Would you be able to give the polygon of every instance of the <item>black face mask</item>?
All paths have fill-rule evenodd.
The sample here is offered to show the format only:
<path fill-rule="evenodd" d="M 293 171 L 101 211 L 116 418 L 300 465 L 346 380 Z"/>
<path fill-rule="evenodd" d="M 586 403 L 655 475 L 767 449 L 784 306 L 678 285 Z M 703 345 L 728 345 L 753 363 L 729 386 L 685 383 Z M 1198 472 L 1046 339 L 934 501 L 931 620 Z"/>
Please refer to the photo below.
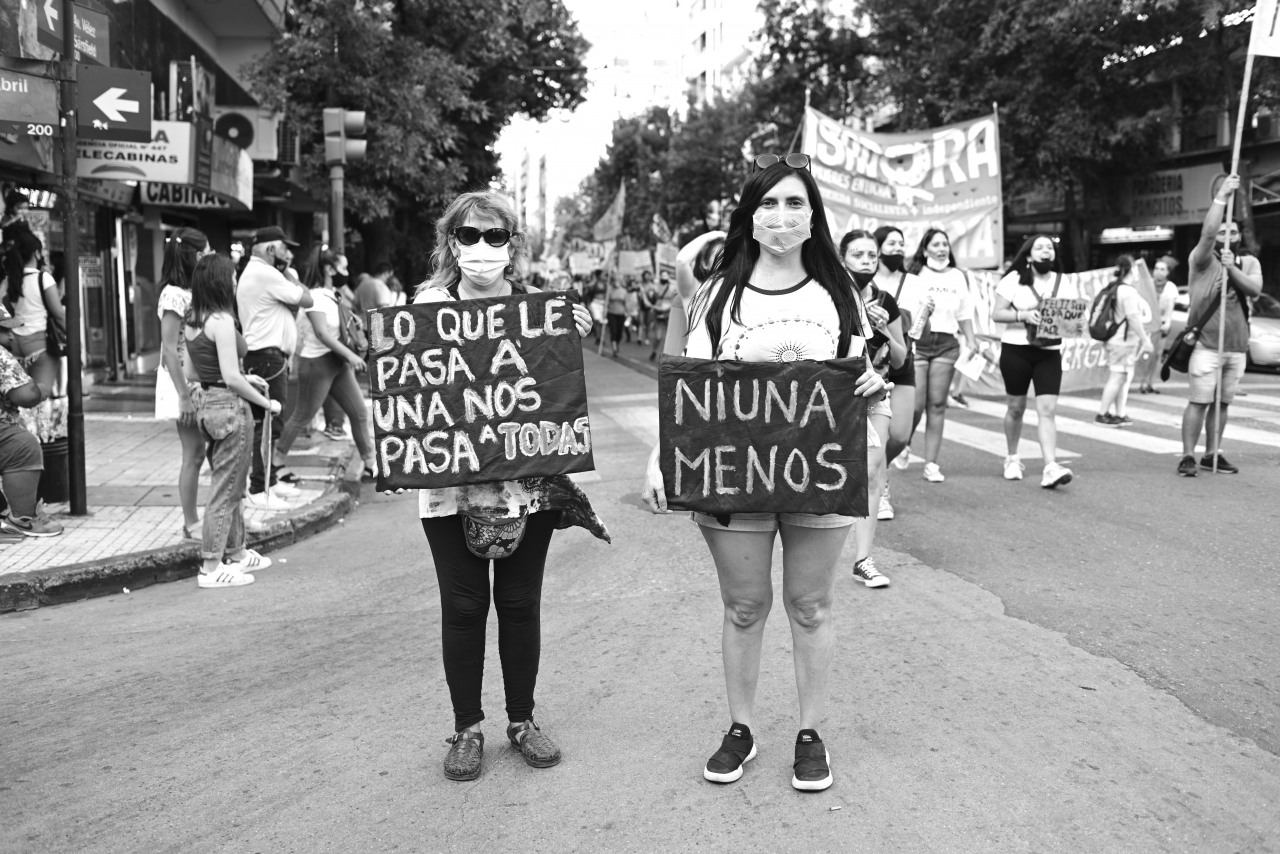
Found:
<path fill-rule="evenodd" d="M 905 259 L 903 255 L 882 255 L 881 261 L 887 269 L 894 273 L 903 271 Z"/>
<path fill-rule="evenodd" d="M 331 273 L 331 283 L 335 289 L 340 289 L 348 284 L 349 277 L 337 272 Z"/>
<path fill-rule="evenodd" d="M 854 280 L 860 288 L 864 288 L 873 281 L 875 274 L 874 272 L 865 272 L 851 271 L 851 274 Z"/>
<path fill-rule="evenodd" d="M 1239 257 L 1241 244 L 1241 240 L 1238 239 L 1230 242 L 1230 251 L 1236 256 L 1236 263 L 1239 264 Z M 1224 247 L 1224 243 L 1220 241 L 1215 241 L 1213 250 L 1216 257 L 1221 258 L 1221 253 Z"/>
<path fill-rule="evenodd" d="M 1054 259 L 1049 259 L 1047 260 L 1033 260 L 1031 264 L 1035 271 L 1040 274 L 1047 274 L 1053 269 L 1054 263 Z"/>

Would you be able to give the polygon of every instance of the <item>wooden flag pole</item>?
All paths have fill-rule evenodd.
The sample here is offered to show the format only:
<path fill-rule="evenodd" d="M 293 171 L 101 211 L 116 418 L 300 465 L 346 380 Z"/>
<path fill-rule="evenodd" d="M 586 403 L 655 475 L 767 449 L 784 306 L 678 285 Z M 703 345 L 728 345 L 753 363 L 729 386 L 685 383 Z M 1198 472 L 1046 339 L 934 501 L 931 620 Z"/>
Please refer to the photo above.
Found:
<path fill-rule="evenodd" d="M 1206 451 L 1211 443 L 1214 449 L 1212 472 L 1216 474 L 1220 457 L 1222 388 L 1224 371 L 1225 334 L 1229 280 L 1228 268 L 1223 264 L 1220 302 L 1218 341 L 1217 346 L 1218 360 L 1216 377 L 1213 428 L 1217 436 L 1206 435 Z M 1255 54 L 1251 51 L 1247 53 L 1234 139 L 1230 174 L 1238 174 L 1247 108 L 1248 96 Z M 1229 235 L 1232 222 L 1235 193 L 1226 202 L 1224 224 Z M 1230 247 L 1229 238 L 1225 246 Z"/>

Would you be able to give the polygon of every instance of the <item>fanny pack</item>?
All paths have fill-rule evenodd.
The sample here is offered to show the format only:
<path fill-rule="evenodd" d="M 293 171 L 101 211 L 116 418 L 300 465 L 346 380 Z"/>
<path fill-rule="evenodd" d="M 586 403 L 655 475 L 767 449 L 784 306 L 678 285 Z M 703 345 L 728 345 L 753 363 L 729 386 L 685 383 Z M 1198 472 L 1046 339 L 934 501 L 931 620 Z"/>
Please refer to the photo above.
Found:
<path fill-rule="evenodd" d="M 515 519 L 490 517 L 471 515 L 463 515 L 464 532 L 467 548 L 477 557 L 489 560 L 503 559 L 511 556 L 519 546 L 527 529 L 527 516 L 523 515 Z"/>

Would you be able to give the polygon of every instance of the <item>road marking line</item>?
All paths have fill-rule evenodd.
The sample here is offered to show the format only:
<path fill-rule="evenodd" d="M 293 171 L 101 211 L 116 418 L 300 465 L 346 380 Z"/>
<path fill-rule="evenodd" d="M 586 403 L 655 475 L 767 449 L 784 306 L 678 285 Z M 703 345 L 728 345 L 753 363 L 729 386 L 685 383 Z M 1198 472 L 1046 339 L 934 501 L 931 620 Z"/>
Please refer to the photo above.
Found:
<path fill-rule="evenodd" d="M 1229 417 L 1236 417 L 1249 418 L 1280 426 L 1280 412 L 1254 408 L 1237 402 L 1230 404 Z M 1175 409 L 1180 412 L 1184 410 L 1187 404 L 1187 399 L 1183 398 L 1147 395 L 1140 398 L 1142 405 L 1153 405 L 1169 409 Z M 1254 403 L 1259 402 L 1255 397 L 1243 398 L 1247 402 Z M 1280 398 L 1273 398 L 1279 405 Z"/>
<path fill-rule="evenodd" d="M 1280 448 L 1280 433 L 1241 426 L 1228 421 L 1224 435 L 1224 441 L 1236 441 L 1276 448 Z M 1182 421 L 1181 416 L 1130 405 L 1127 414 L 1136 421 L 1174 429 L 1181 430 Z M 1061 396 L 1058 401 L 1060 406 L 1096 412 L 1098 407 L 1097 402 L 1087 398 L 1078 398 L 1070 396 Z M 1101 428 L 1113 430 L 1118 428 Z"/>
<path fill-rule="evenodd" d="M 659 411 L 656 405 L 649 406 L 613 407 L 603 407 L 598 411 L 615 422 L 640 442 L 651 446 L 659 441 Z"/>
<path fill-rule="evenodd" d="M 1059 415 L 1056 419 L 1057 429 L 1060 434 L 1073 435 L 1134 450 L 1157 454 L 1181 454 L 1182 447 L 1180 442 L 1117 428 L 1092 424 Z M 970 397 L 969 411 L 995 418 L 1003 419 L 1006 409 L 1005 405 Z M 1033 427 L 1038 425 L 1038 415 L 1029 407 L 1024 418 L 1024 425 Z"/>
<path fill-rule="evenodd" d="M 594 396 L 589 399 L 589 404 L 607 405 L 612 404 L 643 402 L 651 403 L 656 405 L 657 397 L 656 388 L 653 392 L 647 393 L 638 393 L 603 396 Z"/>
<path fill-rule="evenodd" d="M 953 419 L 948 422 L 944 435 L 944 439 L 996 456 L 1003 460 L 1007 454 L 1007 442 L 1003 434 L 973 426 Z M 1029 439 L 1024 436 L 1020 440 L 1018 448 L 1018 456 L 1023 459 L 1042 459 L 1042 453 L 1038 442 Z M 1057 454 L 1060 459 L 1080 457 L 1078 453 L 1059 448 Z"/>

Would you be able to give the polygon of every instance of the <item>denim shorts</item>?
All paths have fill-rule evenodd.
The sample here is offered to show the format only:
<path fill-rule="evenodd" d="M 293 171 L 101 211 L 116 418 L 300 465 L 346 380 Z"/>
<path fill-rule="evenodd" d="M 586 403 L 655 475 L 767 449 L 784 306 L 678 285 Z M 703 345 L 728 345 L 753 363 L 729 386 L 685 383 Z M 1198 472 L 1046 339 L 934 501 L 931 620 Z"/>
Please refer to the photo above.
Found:
<path fill-rule="evenodd" d="M 924 333 L 920 339 L 915 342 L 914 349 L 914 359 L 926 362 L 936 361 L 953 364 L 959 360 L 960 354 L 960 343 L 956 336 L 945 333 L 930 332 Z"/>
<path fill-rule="evenodd" d="M 797 527 L 819 529 L 843 528 L 852 525 L 855 521 L 854 517 L 832 514 L 777 513 L 757 512 L 730 514 L 728 526 L 721 524 L 715 516 L 695 512 L 691 512 L 691 518 L 701 526 L 739 532 L 776 532 L 781 524 Z"/>

